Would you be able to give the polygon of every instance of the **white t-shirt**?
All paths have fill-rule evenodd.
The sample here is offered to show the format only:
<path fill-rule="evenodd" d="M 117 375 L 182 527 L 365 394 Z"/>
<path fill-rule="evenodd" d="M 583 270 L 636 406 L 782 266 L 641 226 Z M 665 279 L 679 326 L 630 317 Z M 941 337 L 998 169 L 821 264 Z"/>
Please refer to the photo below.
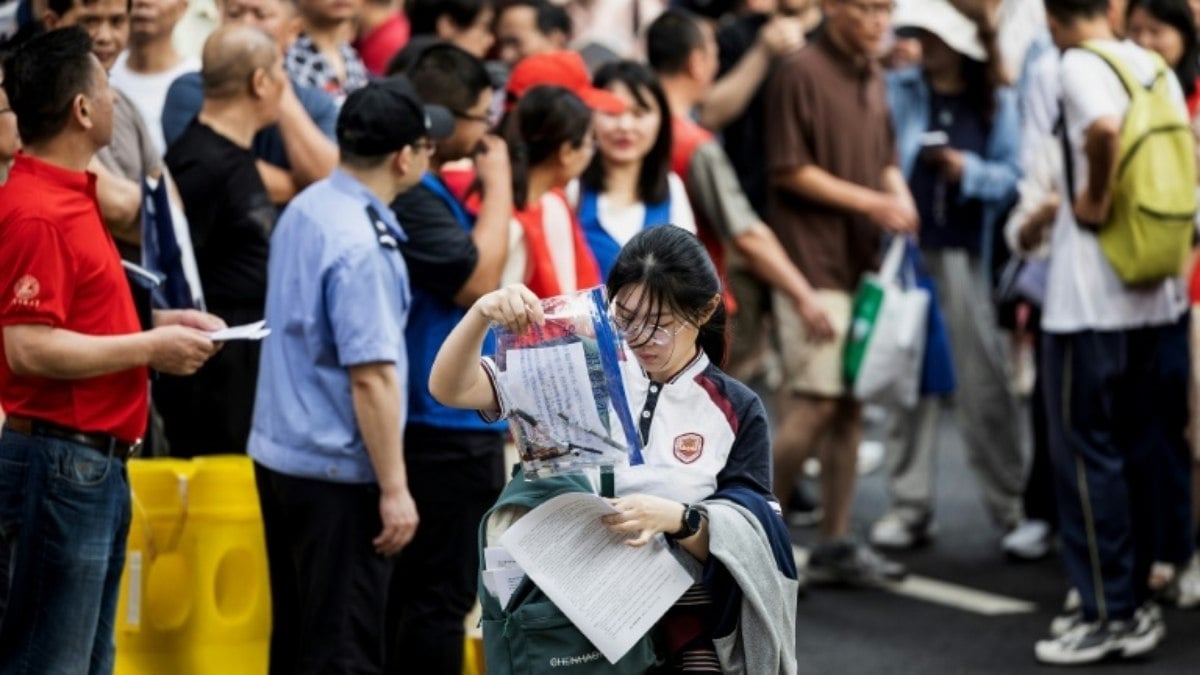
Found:
<path fill-rule="evenodd" d="M 1172 323 L 1187 309 L 1186 290 L 1181 279 L 1170 279 L 1149 287 L 1131 287 L 1122 282 L 1104 256 L 1095 234 L 1077 225 L 1069 198 L 1064 198 L 1053 231 L 1046 303 L 1043 312 L 1042 329 L 1050 333 L 1068 333 L 1089 330 L 1111 331 Z M 1085 189 L 1089 165 L 1083 151 L 1085 130 L 1100 117 L 1123 117 L 1129 105 L 1129 99 L 1117 75 L 1100 57 L 1081 49 L 1070 49 L 1061 59 L 1061 77 L 1067 130 L 1074 162 L 1075 196 Z M 1155 71 L 1155 62 L 1147 52 L 1130 42 L 1110 42 L 1103 45 L 1121 58 L 1140 81 L 1149 82 Z M 1170 78 L 1173 95 L 1182 111 L 1186 110 L 1183 95 L 1175 78 Z M 1059 194 L 1066 196 L 1073 193 L 1064 188 Z M 1065 186 L 1065 175 L 1059 184 Z"/>
<path fill-rule="evenodd" d="M 1002 0 L 997 13 L 998 37 L 998 46 L 1007 73 L 1014 81 L 1020 76 L 1029 48 L 1040 32 L 1046 29 L 1046 18 L 1043 0 Z"/>
<path fill-rule="evenodd" d="M 156 74 L 144 74 L 131 71 L 127 65 L 129 51 L 120 54 L 109 74 L 110 82 L 131 100 L 141 115 L 160 157 L 165 154 L 166 148 L 161 119 L 166 96 L 171 83 L 181 75 L 199 70 L 201 66 L 200 61 L 193 57 L 186 58 L 173 68 Z"/>
<path fill-rule="evenodd" d="M 619 245 L 623 246 L 645 227 L 645 205 L 640 201 L 624 205 L 615 204 L 603 194 L 598 196 L 596 205 L 598 220 L 602 227 Z M 696 226 L 693 211 L 683 182 L 674 172 L 667 175 L 670 201 L 670 223 L 695 234 Z M 579 205 L 579 180 L 574 180 L 568 186 L 566 191 L 569 203 L 578 211 Z"/>

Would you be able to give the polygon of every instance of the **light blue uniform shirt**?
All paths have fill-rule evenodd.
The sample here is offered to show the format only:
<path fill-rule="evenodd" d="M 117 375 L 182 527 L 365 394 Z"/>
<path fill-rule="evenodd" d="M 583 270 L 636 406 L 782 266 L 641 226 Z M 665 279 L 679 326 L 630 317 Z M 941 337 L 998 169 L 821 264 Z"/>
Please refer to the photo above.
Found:
<path fill-rule="evenodd" d="M 385 362 L 395 364 L 401 388 L 407 383 L 408 363 L 404 334 L 411 302 L 407 268 L 396 244 L 405 237 L 391 209 L 348 174 L 336 169 L 330 178 L 314 184 L 293 199 L 281 216 L 272 236 L 265 321 L 272 332 L 263 344 L 252 430 L 248 445 L 249 456 L 265 467 L 285 475 L 346 483 L 369 483 L 377 480 L 353 412 L 349 366 Z M 395 411 L 403 430 L 407 398 L 402 391 L 401 406 Z"/>

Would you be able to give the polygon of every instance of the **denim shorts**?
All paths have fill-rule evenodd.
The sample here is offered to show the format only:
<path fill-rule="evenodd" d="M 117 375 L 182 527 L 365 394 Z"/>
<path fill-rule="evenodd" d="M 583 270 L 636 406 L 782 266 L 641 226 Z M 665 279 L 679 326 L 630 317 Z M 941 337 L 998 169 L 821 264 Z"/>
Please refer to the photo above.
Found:
<path fill-rule="evenodd" d="M 96 450 L 64 440 L 28 436 L 6 429 L 0 439 L 0 675 L 107 674 L 113 671 L 116 608 L 130 519 L 130 497 L 125 464 Z"/>

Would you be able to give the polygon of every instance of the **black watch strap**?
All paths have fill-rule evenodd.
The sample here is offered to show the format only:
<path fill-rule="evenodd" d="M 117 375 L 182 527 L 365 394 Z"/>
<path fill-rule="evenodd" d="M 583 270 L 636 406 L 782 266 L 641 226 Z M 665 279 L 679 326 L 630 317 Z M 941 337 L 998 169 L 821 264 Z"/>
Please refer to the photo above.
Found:
<path fill-rule="evenodd" d="M 685 503 L 679 530 L 673 533 L 666 533 L 667 538 L 675 541 L 688 538 L 696 534 L 700 529 L 703 512 L 701 508 Z"/>

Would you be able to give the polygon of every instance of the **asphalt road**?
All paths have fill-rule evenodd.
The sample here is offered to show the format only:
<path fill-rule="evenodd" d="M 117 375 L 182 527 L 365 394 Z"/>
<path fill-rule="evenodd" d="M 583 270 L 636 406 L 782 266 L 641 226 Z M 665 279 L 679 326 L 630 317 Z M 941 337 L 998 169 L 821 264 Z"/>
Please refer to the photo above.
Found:
<path fill-rule="evenodd" d="M 1007 561 L 1000 548 L 1000 533 L 990 525 L 951 415 L 944 415 L 939 442 L 935 541 L 925 548 L 893 556 L 909 565 L 912 574 L 953 585 L 936 584 L 937 599 L 916 598 L 886 590 L 811 587 L 798 606 L 798 659 L 801 673 L 842 675 L 888 673 L 1032 673 L 1057 671 L 1036 663 L 1033 653 L 1034 642 L 1044 637 L 1068 587 L 1058 554 L 1033 564 Z M 1166 609 L 1167 639 L 1146 660 L 1107 663 L 1071 671 L 1081 673 L 1122 673 L 1171 674 L 1200 673 L 1200 610 Z M 886 509 L 883 469 L 861 479 L 855 507 L 855 529 L 864 538 L 870 523 Z M 802 547 L 815 542 L 815 530 L 794 529 L 793 540 Z M 990 600 L 998 604 L 1000 613 L 985 615 Z M 978 597 L 964 588 L 992 594 Z M 1023 602 L 1028 611 L 1011 611 Z"/>

